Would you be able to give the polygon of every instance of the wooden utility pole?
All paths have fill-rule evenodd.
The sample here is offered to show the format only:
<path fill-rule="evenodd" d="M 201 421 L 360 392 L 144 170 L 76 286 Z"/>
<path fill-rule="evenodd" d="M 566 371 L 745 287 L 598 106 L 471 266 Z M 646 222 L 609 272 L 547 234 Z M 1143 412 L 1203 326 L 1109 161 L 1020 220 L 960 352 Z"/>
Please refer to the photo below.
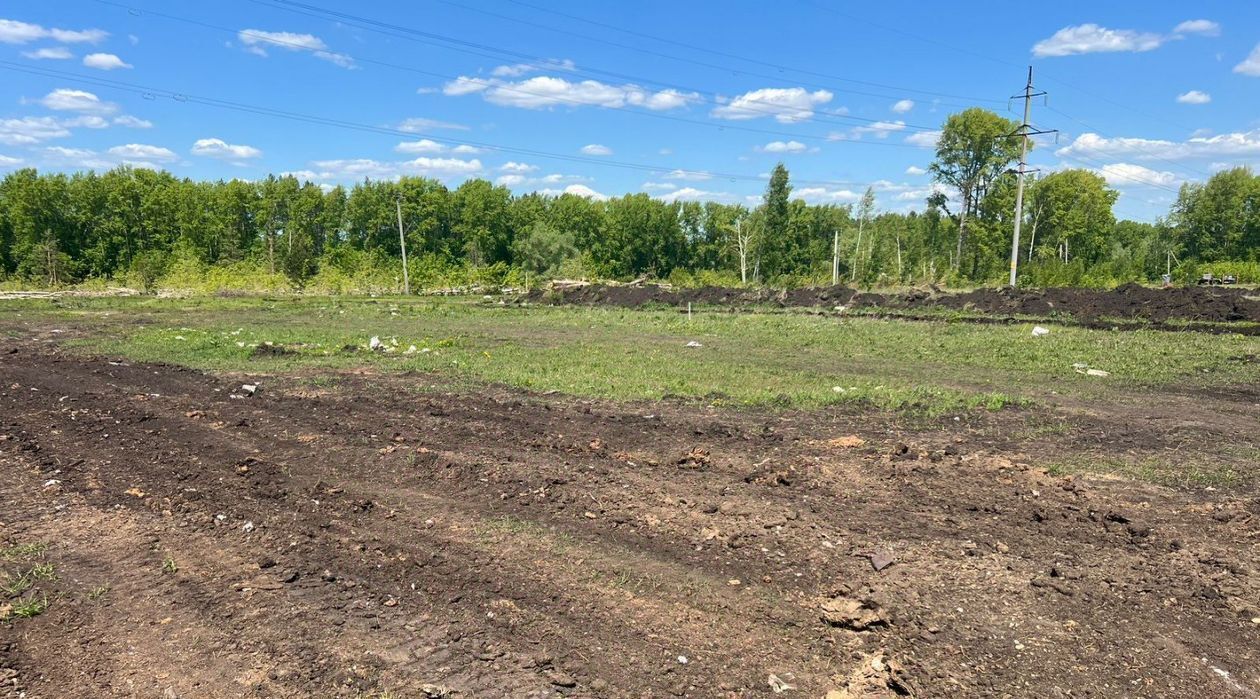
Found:
<path fill-rule="evenodd" d="M 839 284 L 839 231 L 838 227 L 833 232 L 833 249 L 832 272 L 832 285 L 835 286 Z"/>
<path fill-rule="evenodd" d="M 403 225 L 401 210 L 401 193 L 396 199 L 396 207 L 402 259 L 402 264 L 404 287 L 404 294 L 410 296 L 409 276 L 407 260 L 407 255 Z"/>

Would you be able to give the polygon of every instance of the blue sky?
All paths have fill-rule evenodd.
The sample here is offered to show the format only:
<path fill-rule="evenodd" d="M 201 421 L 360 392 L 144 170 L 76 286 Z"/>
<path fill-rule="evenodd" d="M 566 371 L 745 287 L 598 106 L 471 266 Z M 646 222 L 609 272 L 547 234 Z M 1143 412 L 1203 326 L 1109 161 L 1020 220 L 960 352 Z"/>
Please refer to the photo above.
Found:
<path fill-rule="evenodd" d="M 1225 167 L 1260 163 L 1260 2 L 1179 2 L 1047 3 L 1019 12 L 1007 3 L 844 3 L 821 0 L 602 3 L 540 0 L 377 2 L 230 0 L 215 3 L 65 0 L 53 3 L 9 3 L 0 13 L 0 171 L 28 166 L 67 171 L 132 163 L 195 178 L 253 178 L 286 171 L 325 185 L 414 173 L 456 184 L 477 175 L 525 192 L 533 190 L 611 196 L 643 190 L 665 199 L 756 200 L 775 161 L 787 162 L 799 197 L 812 202 L 848 203 L 874 185 L 881 210 L 922 209 L 935 132 L 949 113 L 977 104 L 1017 119 L 1020 105 L 1007 99 L 1022 89 L 1028 64 L 1049 101 L 1034 103 L 1033 123 L 1062 133 L 1042 140 L 1029 159 L 1044 171 L 1072 166 L 1098 170 L 1122 193 L 1117 214 L 1147 221 L 1166 214 L 1178 186 Z M 277 117 L 277 111 L 301 115 L 303 121 Z"/>

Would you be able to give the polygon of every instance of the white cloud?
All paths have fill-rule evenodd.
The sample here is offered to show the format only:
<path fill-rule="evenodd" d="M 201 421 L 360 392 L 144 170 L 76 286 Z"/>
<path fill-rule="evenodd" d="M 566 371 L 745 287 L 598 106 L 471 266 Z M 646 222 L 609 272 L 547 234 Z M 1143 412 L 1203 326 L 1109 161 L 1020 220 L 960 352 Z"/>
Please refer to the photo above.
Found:
<path fill-rule="evenodd" d="M 1110 29 L 1091 23 L 1063 28 L 1050 37 L 1036 43 L 1031 50 L 1036 57 L 1055 57 L 1102 52 L 1142 52 L 1152 50 L 1163 44 L 1166 38 L 1159 34 L 1129 30 Z"/>
<path fill-rule="evenodd" d="M 603 201 L 608 199 L 607 195 L 594 190 L 586 185 L 580 184 L 571 184 L 561 190 L 553 189 L 544 189 L 538 190 L 538 193 L 550 196 L 558 196 L 564 194 L 569 194 L 594 199 L 599 201 Z"/>
<path fill-rule="evenodd" d="M 0 19 L 0 43 L 17 44 L 23 44 L 42 39 L 51 39 L 63 43 L 97 43 L 108 37 L 109 33 L 99 29 L 75 30 L 68 30 L 56 28 L 45 28 L 40 25 L 5 19 Z"/>
<path fill-rule="evenodd" d="M 808 120 L 813 117 L 815 108 L 832 100 L 834 94 L 826 90 L 818 90 L 812 93 L 802 88 L 764 88 L 748 92 L 731 99 L 718 98 L 724 103 L 711 111 L 711 117 L 732 120 L 745 120 L 771 116 L 781 123 L 794 123 Z"/>
<path fill-rule="evenodd" d="M 455 146 L 451 150 L 451 152 L 457 154 L 478 154 L 484 151 L 483 149 L 475 146 L 464 144 Z"/>
<path fill-rule="evenodd" d="M 902 114 L 907 113 L 912 110 L 915 104 L 912 100 L 907 99 L 903 99 L 896 102 L 891 106 L 891 110 L 895 113 Z"/>
<path fill-rule="evenodd" d="M 942 132 L 938 131 L 923 131 L 914 133 L 907 136 L 904 140 L 905 143 L 919 147 L 930 148 L 935 148 Z"/>
<path fill-rule="evenodd" d="M 9 145 L 31 145 L 52 139 L 66 137 L 71 134 L 68 128 L 54 117 L 24 117 L 11 119 L 0 119 L 0 144 Z"/>
<path fill-rule="evenodd" d="M 759 152 L 780 154 L 785 153 L 799 153 L 804 152 L 808 149 L 806 145 L 795 140 L 785 141 L 773 141 L 762 146 L 756 148 Z"/>
<path fill-rule="evenodd" d="M 1176 99 L 1177 103 L 1198 105 L 1210 103 L 1211 99 L 1209 94 L 1198 90 L 1192 90 L 1178 95 Z"/>
<path fill-rule="evenodd" d="M 827 137 L 830 141 L 845 140 L 859 140 L 865 135 L 869 134 L 878 139 L 886 139 L 889 134 L 906 129 L 905 121 L 898 120 L 896 121 L 877 121 L 867 125 L 855 127 L 846 132 L 831 132 Z"/>
<path fill-rule="evenodd" d="M 116 55 L 107 53 L 93 53 L 85 56 L 81 63 L 86 67 L 103 70 L 129 69 L 134 67 L 130 64 L 126 63 Z"/>
<path fill-rule="evenodd" d="M 293 172 L 296 177 L 298 172 L 311 181 L 353 181 L 368 178 L 383 180 L 392 180 L 404 175 L 415 175 L 442 178 L 474 175 L 482 171 L 482 164 L 478 159 L 467 160 L 452 158 L 432 158 L 422 156 L 409 161 L 397 162 L 368 159 L 340 159 L 315 161 L 310 164 L 314 169 Z"/>
<path fill-rule="evenodd" d="M 397 152 L 411 154 L 439 153 L 446 150 L 446 146 L 429 139 L 422 139 L 417 141 L 401 142 L 393 149 Z"/>
<path fill-rule="evenodd" d="M 102 101 L 94 94 L 86 91 L 62 88 L 51 92 L 37 102 L 47 108 L 58 111 L 73 111 L 82 113 L 111 114 L 117 111 L 117 105 Z"/>
<path fill-rule="evenodd" d="M 580 150 L 580 152 L 586 155 L 593 156 L 609 156 L 613 154 L 612 149 L 602 144 L 589 144 L 584 146 Z"/>
<path fill-rule="evenodd" d="M 179 158 L 173 151 L 163 147 L 144 144 L 132 144 L 114 146 L 108 150 L 109 154 L 126 162 L 134 161 L 147 162 L 173 162 Z"/>
<path fill-rule="evenodd" d="M 66 48 L 58 46 L 59 47 L 47 47 L 32 51 L 24 51 L 21 55 L 26 58 L 36 60 L 67 60 L 73 58 L 74 54 Z"/>
<path fill-rule="evenodd" d="M 1220 25 L 1216 22 L 1204 19 L 1184 21 L 1177 25 L 1172 32 L 1176 35 L 1181 35 L 1194 34 L 1214 37 L 1220 34 Z"/>
<path fill-rule="evenodd" d="M 1125 163 L 1115 163 L 1105 165 L 1095 171 L 1113 186 L 1171 186 L 1178 182 L 1177 176 L 1173 172 L 1153 170 L 1140 165 Z"/>
<path fill-rule="evenodd" d="M 129 115 L 121 115 L 113 119 L 113 124 L 124 127 L 145 129 L 152 128 L 152 122 Z"/>
<path fill-rule="evenodd" d="M 664 175 L 664 178 L 668 179 L 684 181 L 703 181 L 711 179 L 712 175 L 707 172 L 701 171 L 695 171 L 676 169 Z"/>
<path fill-rule="evenodd" d="M 16 158 L 4 155 L 0 155 L 0 168 L 12 168 L 21 165 L 24 161 L 20 158 Z"/>
<path fill-rule="evenodd" d="M 536 171 L 538 167 L 533 165 L 512 161 L 510 161 L 499 167 L 500 172 L 522 174 Z"/>
<path fill-rule="evenodd" d="M 855 202 L 861 199 L 862 193 L 846 189 L 830 189 L 826 187 L 804 187 L 793 190 L 793 199 L 800 199 L 812 204 L 829 203 L 840 203 Z"/>
<path fill-rule="evenodd" d="M 1210 136 L 1196 136 L 1182 142 L 1155 139 L 1133 138 L 1107 138 L 1095 133 L 1086 133 L 1079 136 L 1069 145 L 1056 151 L 1060 157 L 1082 156 L 1088 158 L 1121 158 L 1179 160 L 1202 158 L 1253 156 L 1260 154 L 1260 128 L 1247 132 L 1235 132 Z"/>
<path fill-rule="evenodd" d="M 219 138 L 206 138 L 197 140 L 192 147 L 191 152 L 195 155 L 233 161 L 241 161 L 261 157 L 263 151 L 251 146 L 229 144 Z"/>
<path fill-rule="evenodd" d="M 679 201 L 730 201 L 736 198 L 732 194 L 725 192 L 716 192 L 703 190 L 691 187 L 682 188 L 656 195 L 656 198 L 669 203 L 673 203 Z"/>
<path fill-rule="evenodd" d="M 553 70 L 572 71 L 577 69 L 575 63 L 569 59 L 551 59 L 537 63 L 523 63 L 498 66 L 491 71 L 492 75 L 498 77 L 518 77 L 527 73 Z"/>
<path fill-rule="evenodd" d="M 63 120 L 61 125 L 72 128 L 81 128 L 100 129 L 107 128 L 111 123 L 102 117 L 95 115 L 83 115 L 74 118 Z"/>
<path fill-rule="evenodd" d="M 915 176 L 920 176 L 926 174 L 927 170 L 923 168 L 913 165 L 910 166 L 905 169 L 905 174 Z"/>
<path fill-rule="evenodd" d="M 1260 77 L 1260 44 L 1257 44 L 1248 57 L 1234 67 L 1233 72 L 1244 75 Z"/>
<path fill-rule="evenodd" d="M 97 169 L 102 170 L 109 169 L 118 164 L 116 161 L 105 158 L 93 150 L 85 149 L 58 147 L 47 147 L 42 150 L 43 160 L 52 165 L 86 169 Z"/>
<path fill-rule="evenodd" d="M 531 109 L 540 109 L 561 106 L 594 106 L 612 108 L 627 106 L 638 106 L 653 110 L 667 110 L 679 108 L 700 99 L 698 93 L 685 93 L 670 89 L 653 92 L 632 84 L 614 85 L 592 80 L 576 82 L 553 76 L 537 76 L 516 82 L 499 79 L 461 76 L 443 86 L 443 92 L 448 96 L 479 94 L 487 101 L 497 105 Z"/>
<path fill-rule="evenodd" d="M 408 118 L 399 124 L 397 129 L 408 133 L 418 133 L 435 129 L 460 130 L 469 130 L 469 127 L 464 125 L 425 118 Z"/>
<path fill-rule="evenodd" d="M 516 163 L 508 163 L 508 165 L 519 166 L 524 169 L 509 168 L 505 165 L 498 169 L 508 173 L 499 176 L 495 181 L 498 185 L 513 187 L 523 187 L 556 186 L 568 183 L 579 183 L 590 180 L 590 178 L 578 175 L 554 173 L 539 177 L 529 176 L 525 173 L 538 169 L 532 166 L 526 166 Z M 537 190 L 556 194 L 563 190 L 548 188 L 543 190 Z"/>
<path fill-rule="evenodd" d="M 642 184 L 641 189 L 648 191 L 668 191 L 678 189 L 677 185 L 670 183 L 661 183 L 648 181 Z"/>
<path fill-rule="evenodd" d="M 246 51 L 262 57 L 268 56 L 267 49 L 273 47 L 293 51 L 308 52 L 317 58 L 327 61 L 344 68 L 354 68 L 354 59 L 347 55 L 330 51 L 323 40 L 311 34 L 286 32 L 270 32 L 253 29 L 244 29 L 237 32 L 238 40 L 246 47 Z"/>

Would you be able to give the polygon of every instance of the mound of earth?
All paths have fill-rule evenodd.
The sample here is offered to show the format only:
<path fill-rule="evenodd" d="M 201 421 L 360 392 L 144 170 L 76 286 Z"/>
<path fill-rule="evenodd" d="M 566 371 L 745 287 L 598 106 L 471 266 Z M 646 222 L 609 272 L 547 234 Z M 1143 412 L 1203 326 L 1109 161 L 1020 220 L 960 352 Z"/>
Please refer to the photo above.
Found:
<path fill-rule="evenodd" d="M 682 306 L 686 304 L 728 306 L 776 305 L 783 307 L 833 308 L 837 306 L 901 310 L 922 310 L 941 308 L 999 315 L 1021 315 L 1052 318 L 1059 317 L 1090 321 L 1113 319 L 1162 323 L 1173 321 L 1193 321 L 1209 323 L 1260 322 L 1260 299 L 1245 289 L 1209 287 L 1150 288 L 1133 283 L 1110 290 L 1058 288 L 1035 290 L 985 288 L 963 293 L 949 293 L 934 289 L 892 293 L 862 292 L 843 286 L 781 290 L 710 287 L 682 289 L 648 285 L 621 286 L 593 285 L 558 291 L 537 290 L 528 295 L 528 301 L 613 306 L 634 308 L 649 305 Z"/>

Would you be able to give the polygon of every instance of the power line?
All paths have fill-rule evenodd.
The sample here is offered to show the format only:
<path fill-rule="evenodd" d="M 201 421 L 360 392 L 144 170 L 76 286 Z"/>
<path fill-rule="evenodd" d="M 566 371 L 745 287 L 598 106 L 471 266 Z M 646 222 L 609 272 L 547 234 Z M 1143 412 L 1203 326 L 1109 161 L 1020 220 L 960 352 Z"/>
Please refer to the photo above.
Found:
<path fill-rule="evenodd" d="M 517 86 L 486 83 L 497 91 L 562 102 L 576 106 L 594 106 L 709 126 L 716 128 L 727 128 L 792 137 L 833 141 L 839 139 L 788 132 L 732 126 L 668 116 L 621 106 L 598 105 L 549 93 L 530 91 Z M 134 16 L 150 15 L 226 33 L 236 37 L 238 30 L 199 20 L 158 11 L 137 8 L 111 0 L 94 0 L 101 4 L 124 9 Z M 369 58 L 353 57 L 356 61 L 446 80 L 455 80 L 462 77 Z M 889 124 L 893 122 L 849 115 L 834 111 L 812 109 L 811 121 L 820 113 L 834 118 L 873 124 Z M 539 62 L 548 61 L 539 57 L 523 54 L 508 57 L 494 56 L 472 50 L 441 46 L 453 50 L 496 60 L 533 60 Z M 703 96 L 694 88 L 678 86 L 669 88 L 695 93 L 695 98 L 688 94 L 683 97 L 720 107 L 726 104 Z M 269 36 L 266 43 L 307 51 L 308 45 Z M 784 111 L 772 109 L 758 109 L 741 104 L 740 109 L 767 116 L 781 116 Z M 933 131 L 937 127 L 902 123 L 897 128 Z M 747 100 L 754 103 L 773 107 L 777 105 L 757 100 Z M 304 15 L 313 16 L 308 13 L 290 10 Z M 575 74 L 582 75 L 581 71 L 574 70 Z M 387 32 L 381 32 L 391 36 L 398 36 Z M 668 87 L 668 83 L 655 83 Z M 364 27 L 372 32 L 379 30 Z M 405 40 L 413 37 L 399 36 Z"/>
<path fill-rule="evenodd" d="M 766 177 L 758 176 L 681 168 L 670 165 L 653 165 L 614 160 L 576 156 L 539 150 L 505 146 L 485 142 L 439 136 L 279 109 L 235 101 L 202 96 L 76 73 L 0 60 L 0 69 L 48 77 L 138 94 L 147 99 L 168 98 L 176 102 L 197 104 L 235 111 L 363 132 L 411 138 L 424 137 L 457 145 L 546 159 L 574 162 L 648 172 L 653 174 L 675 172 L 707 179 L 764 182 Z M 821 186 L 867 186 L 865 182 L 830 180 L 797 180 L 797 183 Z"/>
<path fill-rule="evenodd" d="M 849 14 L 812 0 L 797 0 L 802 3 L 888 32 L 900 35 L 956 52 L 1011 67 L 1023 67 L 1019 63 L 956 46 L 940 40 L 923 36 L 865 18 Z M 1086 96 L 1121 108 L 1153 121 L 1159 121 L 1190 132 L 1191 128 L 1178 123 L 1146 112 L 1125 102 L 1118 101 L 1045 73 L 1043 68 L 1042 75 L 1043 79 L 1053 82 L 1078 92 Z"/>
<path fill-rule="evenodd" d="M 591 106 L 680 123 L 685 123 L 723 130 L 741 131 L 786 138 L 830 142 L 858 143 L 886 147 L 921 148 L 915 145 L 877 140 L 846 139 L 763 128 L 705 121 L 656 112 L 633 109 L 628 106 L 616 106 L 594 105 L 590 103 L 549 93 L 541 93 L 510 86 L 496 85 L 494 89 L 513 94 L 554 100 L 575 106 Z M 356 61 L 422 75 L 454 80 L 456 76 L 429 71 L 409 66 L 368 58 L 355 57 Z M 238 34 L 237 30 L 189 18 L 156 11 L 142 11 L 159 17 L 233 35 Z M 298 49 L 306 49 L 307 45 L 279 38 L 267 37 L 268 43 Z M 123 8 L 128 6 L 109 0 L 95 0 L 102 4 Z M 930 128 L 899 124 L 897 128 Z M 777 115 L 781 112 L 762 112 L 768 115 Z M 858 117 L 852 117 L 861 121 L 869 121 Z M 879 127 L 864 127 L 875 130 Z"/>
<path fill-rule="evenodd" d="M 443 47 L 499 60 L 513 60 L 537 63 L 546 63 L 552 60 L 541 56 L 494 47 L 357 15 L 290 0 L 248 0 L 254 3 L 311 17 L 334 18 L 340 23 L 432 46 L 432 41 L 443 42 Z M 633 82 L 638 82 L 683 92 L 702 94 L 707 91 L 694 87 L 610 70 L 589 67 L 580 70 L 569 71 L 576 75 L 590 77 L 597 75 Z M 854 116 L 835 110 L 813 108 L 813 112 L 834 118 L 869 123 L 882 123 L 887 120 Z M 934 132 L 938 127 L 903 123 L 905 128 Z M 759 111 L 768 116 L 780 116 L 783 112 L 772 109 Z M 476 48 L 472 51 L 446 46 L 447 43 Z M 505 59 L 476 52 L 487 51 L 506 56 Z M 726 104 L 712 99 L 701 100 L 720 107 Z M 757 100 L 744 101 L 778 107 L 771 103 Z M 724 70 L 731 70 L 727 67 L 704 64 Z M 96 0 L 108 4 L 118 4 L 103 0 Z M 885 95 L 875 95 L 882 98 L 891 98 Z"/>
<path fill-rule="evenodd" d="M 514 4 L 534 10 L 626 34 L 717 56 L 786 71 L 865 86 L 898 91 L 976 102 L 1000 103 L 1000 100 L 959 95 L 862 80 L 778 64 L 624 28 L 518 0 L 507 0 Z M 779 80 L 780 76 L 751 72 L 661 52 L 630 44 L 619 43 L 545 24 L 506 15 L 448 0 L 437 0 L 437 2 L 509 21 L 587 40 L 593 42 L 737 74 L 773 80 Z M 862 92 L 845 88 L 849 93 L 896 100 L 900 95 L 888 95 Z M 817 88 L 842 90 L 829 85 L 797 81 L 803 85 Z"/>
<path fill-rule="evenodd" d="M 1211 177 L 1211 173 L 1180 163 L 1151 154 L 1144 154 L 1142 156 L 1163 162 L 1188 172 L 1192 172 L 1207 177 Z M 1047 109 L 1075 122 L 1093 131 L 1106 138 L 1112 138 L 1101 130 L 1077 118 L 1052 107 L 1045 105 Z"/>

